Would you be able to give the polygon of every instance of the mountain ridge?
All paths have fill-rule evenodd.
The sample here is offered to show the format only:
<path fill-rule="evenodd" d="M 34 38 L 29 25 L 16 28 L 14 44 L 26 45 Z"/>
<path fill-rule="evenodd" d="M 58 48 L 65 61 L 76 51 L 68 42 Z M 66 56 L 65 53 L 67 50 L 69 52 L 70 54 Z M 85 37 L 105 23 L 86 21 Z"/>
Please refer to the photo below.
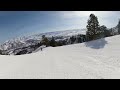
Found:
<path fill-rule="evenodd" d="M 29 35 L 29 36 L 22 36 L 22 37 L 17 37 L 6 41 L 3 44 L 2 43 L 0 48 L 3 49 L 4 47 L 3 46 L 8 44 L 12 44 L 12 43 L 15 44 L 15 43 L 21 43 L 22 44 L 22 43 L 25 43 L 27 40 L 40 40 L 42 38 L 42 35 L 45 35 L 46 37 L 52 37 L 52 36 L 71 36 L 71 35 L 82 34 L 82 33 L 85 33 L 85 29 L 72 29 L 72 30 L 65 30 L 65 31 L 54 31 L 54 32 L 46 32 L 46 33 L 33 34 L 33 35 Z M 6 48 L 6 47 L 5 47 Z M 6 49 L 5 50 L 6 50 Z"/>

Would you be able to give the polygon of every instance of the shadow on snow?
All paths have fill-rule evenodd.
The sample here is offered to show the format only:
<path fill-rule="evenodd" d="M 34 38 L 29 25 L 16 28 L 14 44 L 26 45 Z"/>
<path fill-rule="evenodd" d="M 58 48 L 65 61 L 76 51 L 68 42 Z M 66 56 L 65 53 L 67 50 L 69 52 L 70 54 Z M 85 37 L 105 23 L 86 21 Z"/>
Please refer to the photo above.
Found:
<path fill-rule="evenodd" d="M 85 42 L 86 47 L 89 47 L 95 49 L 99 49 L 104 48 L 107 43 L 107 41 L 103 38 L 98 40 L 87 42 Z"/>

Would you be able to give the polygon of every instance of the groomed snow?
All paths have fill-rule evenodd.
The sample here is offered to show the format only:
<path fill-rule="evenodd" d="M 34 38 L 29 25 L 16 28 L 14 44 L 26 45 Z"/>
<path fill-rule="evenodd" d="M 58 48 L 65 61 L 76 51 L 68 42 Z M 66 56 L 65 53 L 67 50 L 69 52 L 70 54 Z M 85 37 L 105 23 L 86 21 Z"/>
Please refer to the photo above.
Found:
<path fill-rule="evenodd" d="M 58 47 L 51 47 L 43 49 L 43 51 L 39 51 L 35 53 L 18 56 L 0 56 L 0 78 L 2 79 L 6 78 L 11 79 L 111 79 L 120 78 L 120 36 L 118 35 L 119 36 L 115 36 L 90 42 L 86 43 L 70 45 Z"/>

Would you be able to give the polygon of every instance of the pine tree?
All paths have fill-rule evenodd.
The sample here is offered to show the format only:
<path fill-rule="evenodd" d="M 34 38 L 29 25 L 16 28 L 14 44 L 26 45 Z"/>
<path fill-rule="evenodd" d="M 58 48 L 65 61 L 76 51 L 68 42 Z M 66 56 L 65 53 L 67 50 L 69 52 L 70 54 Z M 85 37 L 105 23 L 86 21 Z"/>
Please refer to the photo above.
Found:
<path fill-rule="evenodd" d="M 0 50 L 0 56 L 2 54 L 2 50 Z"/>
<path fill-rule="evenodd" d="M 99 37 L 101 38 L 106 37 L 109 33 L 106 26 L 104 25 L 103 25 L 99 27 L 100 31 Z"/>
<path fill-rule="evenodd" d="M 82 43 L 81 35 L 77 35 L 76 41 L 78 42 L 76 43 Z"/>
<path fill-rule="evenodd" d="M 118 34 L 120 34 L 120 19 L 117 26 L 118 30 Z"/>
<path fill-rule="evenodd" d="M 56 46 L 56 42 L 54 38 L 53 36 L 50 42 L 50 46 L 55 47 Z"/>
<path fill-rule="evenodd" d="M 87 32 L 86 33 L 88 40 L 93 40 L 97 39 L 97 35 L 99 32 L 98 33 L 99 25 L 98 18 L 93 14 L 91 14 L 87 23 L 89 24 L 85 27 L 87 27 Z"/>
<path fill-rule="evenodd" d="M 75 36 L 71 36 L 70 39 L 70 43 L 73 44 L 74 44 L 76 40 Z"/>
<path fill-rule="evenodd" d="M 110 36 L 114 36 L 114 32 L 113 28 L 111 28 L 109 29 L 110 33 Z"/>
<path fill-rule="evenodd" d="M 62 41 L 58 41 L 57 43 L 56 41 L 56 46 L 63 46 Z"/>
<path fill-rule="evenodd" d="M 42 37 L 41 45 L 42 43 L 42 45 L 46 45 L 47 48 L 50 44 L 50 43 L 47 37 L 46 38 L 44 34 Z"/>

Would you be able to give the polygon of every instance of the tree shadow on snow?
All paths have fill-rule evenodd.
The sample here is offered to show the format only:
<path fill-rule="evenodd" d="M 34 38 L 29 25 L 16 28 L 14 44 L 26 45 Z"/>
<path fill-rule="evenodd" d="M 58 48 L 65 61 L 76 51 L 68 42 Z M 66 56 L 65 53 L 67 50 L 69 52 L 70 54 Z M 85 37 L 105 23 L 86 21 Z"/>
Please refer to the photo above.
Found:
<path fill-rule="evenodd" d="M 89 47 L 95 49 L 99 49 L 104 48 L 107 43 L 107 41 L 103 38 L 98 40 L 87 42 L 85 42 L 86 47 Z"/>

